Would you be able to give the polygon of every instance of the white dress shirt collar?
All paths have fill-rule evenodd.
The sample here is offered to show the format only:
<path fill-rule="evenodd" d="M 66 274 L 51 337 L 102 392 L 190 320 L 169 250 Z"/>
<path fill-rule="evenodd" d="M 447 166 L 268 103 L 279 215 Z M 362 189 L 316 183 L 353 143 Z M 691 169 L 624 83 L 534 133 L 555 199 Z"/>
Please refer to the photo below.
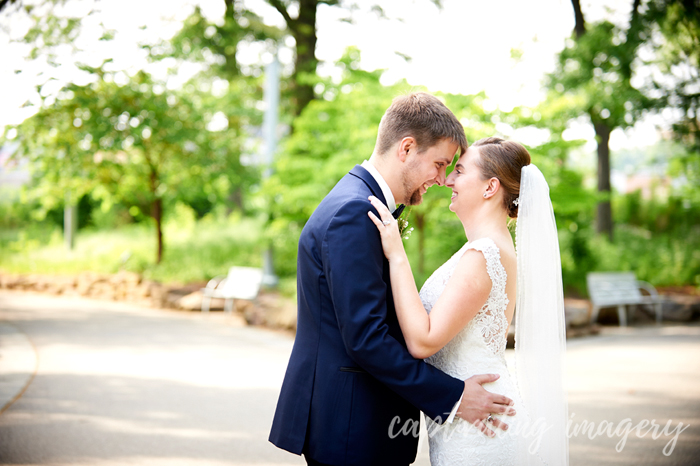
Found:
<path fill-rule="evenodd" d="M 370 173 L 377 182 L 386 200 L 387 206 L 389 210 L 393 213 L 396 209 L 396 204 L 395 199 L 391 190 L 389 186 L 384 179 L 377 169 L 368 160 L 364 160 L 361 165 L 364 168 Z"/>

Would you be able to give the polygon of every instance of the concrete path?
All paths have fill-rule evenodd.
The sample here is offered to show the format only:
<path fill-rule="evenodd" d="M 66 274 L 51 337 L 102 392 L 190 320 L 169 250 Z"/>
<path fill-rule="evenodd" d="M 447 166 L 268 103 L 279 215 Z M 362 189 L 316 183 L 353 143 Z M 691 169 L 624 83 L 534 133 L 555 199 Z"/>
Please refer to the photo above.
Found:
<path fill-rule="evenodd" d="M 36 352 L 27 336 L 16 327 L 0 321 L 0 414 L 6 410 L 11 404 L 21 396 L 31 381 L 37 369 L 38 361 Z"/>
<path fill-rule="evenodd" d="M 26 390 L 0 414 L 0 464 L 45 465 L 193 465 L 269 465 L 304 464 L 303 459 L 279 450 L 266 441 L 292 342 L 290 335 L 244 326 L 240 321 L 215 312 L 210 315 L 138 308 L 120 303 L 2 291 L 0 295 L 0 407 Z M 655 441 L 650 433 L 638 439 L 633 431 L 621 452 L 614 451 L 621 437 L 594 436 L 591 440 L 581 432 L 571 439 L 571 465 L 700 465 L 700 325 L 605 330 L 604 335 L 570 341 L 568 353 L 569 397 L 574 428 L 582 420 L 595 423 L 596 432 L 603 420 L 613 423 L 613 430 L 627 417 L 633 427 L 645 419 L 664 425 L 671 419 L 670 436 L 659 432 Z M 680 421 L 691 426 L 679 434 L 670 457 L 661 452 L 673 437 Z M 426 446 L 415 465 L 428 466 Z"/>

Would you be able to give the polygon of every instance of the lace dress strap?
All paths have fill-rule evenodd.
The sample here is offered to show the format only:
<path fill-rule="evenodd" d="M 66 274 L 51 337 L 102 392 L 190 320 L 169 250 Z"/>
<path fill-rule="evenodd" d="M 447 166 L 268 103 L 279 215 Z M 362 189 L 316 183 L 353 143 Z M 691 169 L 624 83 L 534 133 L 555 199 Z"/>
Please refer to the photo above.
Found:
<path fill-rule="evenodd" d="M 506 292 L 507 275 L 504 267 L 501 262 L 500 250 L 491 238 L 487 237 L 468 243 L 466 249 L 472 249 L 480 251 L 485 256 L 487 272 L 492 282 L 492 288 L 487 301 L 469 325 L 477 329 L 484 339 L 488 347 L 496 354 L 501 354 L 505 351 L 507 322 L 505 316 L 505 312 L 509 302 Z"/>
<path fill-rule="evenodd" d="M 505 270 L 501 262 L 500 250 L 493 240 L 489 237 L 485 237 L 472 242 L 467 243 L 465 250 L 472 249 L 482 252 L 486 260 L 487 272 L 492 281 L 493 290 L 502 290 L 505 294 L 505 287 L 507 278 Z"/>

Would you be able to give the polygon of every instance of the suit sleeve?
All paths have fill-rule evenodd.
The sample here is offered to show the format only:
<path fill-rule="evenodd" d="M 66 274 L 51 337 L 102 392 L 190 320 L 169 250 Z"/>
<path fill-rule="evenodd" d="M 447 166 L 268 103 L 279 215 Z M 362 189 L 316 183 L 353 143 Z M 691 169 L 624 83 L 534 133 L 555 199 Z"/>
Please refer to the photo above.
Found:
<path fill-rule="evenodd" d="M 387 285 L 383 280 L 384 258 L 379 232 L 366 213 L 371 210 L 377 213 L 369 202 L 357 199 L 346 203 L 338 210 L 331 221 L 322 245 L 323 265 L 343 341 L 348 354 L 360 367 L 432 418 L 444 421 L 462 395 L 464 383 L 421 361 L 413 358 L 403 344 L 390 335 L 387 323 Z"/>

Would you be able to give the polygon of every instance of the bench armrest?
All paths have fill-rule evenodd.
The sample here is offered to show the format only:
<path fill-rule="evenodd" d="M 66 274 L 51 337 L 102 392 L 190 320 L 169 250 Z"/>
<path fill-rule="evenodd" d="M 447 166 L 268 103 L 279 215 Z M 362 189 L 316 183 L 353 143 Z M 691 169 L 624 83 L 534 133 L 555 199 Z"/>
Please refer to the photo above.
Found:
<path fill-rule="evenodd" d="M 219 275 L 209 280 L 205 288 L 201 289 L 204 290 L 209 290 L 216 289 L 226 277 L 227 276 L 221 275 Z"/>
<path fill-rule="evenodd" d="M 658 298 L 658 293 L 654 286 L 649 283 L 645 281 L 639 280 L 637 280 L 637 284 L 639 288 L 644 290 L 648 292 L 650 296 L 654 298 Z"/>

